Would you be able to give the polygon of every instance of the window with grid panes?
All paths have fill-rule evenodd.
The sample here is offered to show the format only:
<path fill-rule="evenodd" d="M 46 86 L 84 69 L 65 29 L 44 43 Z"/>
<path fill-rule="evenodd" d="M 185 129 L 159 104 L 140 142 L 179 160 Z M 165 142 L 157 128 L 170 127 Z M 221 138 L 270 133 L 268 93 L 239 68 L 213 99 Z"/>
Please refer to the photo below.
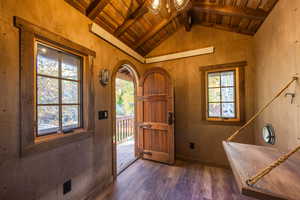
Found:
<path fill-rule="evenodd" d="M 36 135 L 41 136 L 51 134 L 58 134 L 70 131 L 74 129 L 82 127 L 82 58 L 78 56 L 37 42 L 36 71 L 36 108 L 37 128 Z"/>
<path fill-rule="evenodd" d="M 207 73 L 207 119 L 233 119 L 237 118 L 237 105 L 236 90 L 237 92 L 236 83 L 236 70 L 228 70 L 224 71 L 215 71 Z"/>

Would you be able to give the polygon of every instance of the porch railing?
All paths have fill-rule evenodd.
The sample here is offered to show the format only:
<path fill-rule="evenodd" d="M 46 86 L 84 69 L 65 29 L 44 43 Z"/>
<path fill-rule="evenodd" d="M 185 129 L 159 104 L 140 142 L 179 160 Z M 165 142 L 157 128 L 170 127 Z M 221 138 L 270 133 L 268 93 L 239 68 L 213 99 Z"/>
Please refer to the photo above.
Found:
<path fill-rule="evenodd" d="M 125 142 L 127 140 L 132 136 L 134 135 L 134 117 L 132 114 L 131 116 L 127 116 L 117 117 L 116 120 L 116 142 L 119 143 Z"/>

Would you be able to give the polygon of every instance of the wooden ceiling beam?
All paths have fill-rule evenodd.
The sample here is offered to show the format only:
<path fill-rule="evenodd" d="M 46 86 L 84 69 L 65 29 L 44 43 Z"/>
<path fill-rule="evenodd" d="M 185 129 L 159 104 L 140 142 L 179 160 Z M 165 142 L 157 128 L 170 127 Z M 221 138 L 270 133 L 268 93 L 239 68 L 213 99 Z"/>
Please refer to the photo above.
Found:
<path fill-rule="evenodd" d="M 223 15 L 228 16 L 234 16 L 243 18 L 247 18 L 253 20 L 263 20 L 267 17 L 268 13 L 260 9 L 244 8 L 239 8 L 232 6 L 222 6 L 204 3 L 198 2 L 198 1 L 193 3 L 193 9 L 197 12 L 203 12 L 207 13 Z"/>
<path fill-rule="evenodd" d="M 268 0 L 264 6 L 263 9 L 264 10 L 268 12 L 272 12 L 271 11 L 277 3 L 279 1 L 277 0 Z"/>
<path fill-rule="evenodd" d="M 162 43 L 168 38 L 172 36 L 181 26 L 182 28 L 182 24 L 177 25 L 175 21 L 176 20 L 172 20 L 172 23 L 171 21 L 174 31 L 171 32 L 167 34 L 163 35 L 164 36 L 160 38 L 160 40 L 155 42 L 155 43 L 145 50 L 145 52 L 141 53 L 140 51 L 140 53 L 145 56 L 151 52 L 151 51 L 157 47 Z M 141 49 L 139 47 L 139 49 L 137 51 Z"/>
<path fill-rule="evenodd" d="M 117 28 L 114 34 L 116 37 L 120 37 L 126 30 L 138 20 L 145 15 L 149 11 L 148 6 L 146 1 L 145 1 L 132 13 L 128 16 L 128 19 L 124 21 L 122 25 Z"/>
<path fill-rule="evenodd" d="M 86 14 L 90 19 L 94 20 L 101 12 L 105 7 L 111 0 L 96 0 L 94 1 L 90 4 L 86 10 Z"/>
<path fill-rule="evenodd" d="M 249 35 L 253 36 L 255 34 L 254 32 L 247 29 L 243 29 L 238 27 L 237 28 L 228 26 L 229 25 L 222 25 L 206 22 L 199 22 L 201 23 L 197 23 L 197 25 L 206 26 L 204 27 L 209 27 L 217 29 L 231 32 L 240 33 L 247 35 Z"/>
<path fill-rule="evenodd" d="M 163 28 L 173 20 L 177 15 L 177 13 L 174 13 L 171 15 L 172 16 L 166 19 L 163 19 L 158 25 L 153 28 L 148 32 L 140 38 L 134 46 L 133 48 L 136 49 L 146 42 L 148 40 L 151 38 Z"/>
<path fill-rule="evenodd" d="M 136 0 L 139 5 L 143 4 L 145 1 L 146 0 Z"/>
<path fill-rule="evenodd" d="M 77 1 L 69 0 L 65 0 L 65 2 L 69 3 L 69 4 L 78 10 L 82 13 L 85 14 L 86 11 L 84 6 L 78 2 Z"/>

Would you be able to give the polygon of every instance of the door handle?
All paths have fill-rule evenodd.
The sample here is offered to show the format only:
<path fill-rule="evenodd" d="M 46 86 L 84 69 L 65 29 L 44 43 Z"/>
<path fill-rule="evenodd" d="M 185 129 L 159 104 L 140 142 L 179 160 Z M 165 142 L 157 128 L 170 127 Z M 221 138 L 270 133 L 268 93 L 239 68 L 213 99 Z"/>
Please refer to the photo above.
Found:
<path fill-rule="evenodd" d="M 174 123 L 174 113 L 172 112 L 168 112 L 168 124 L 171 125 Z"/>

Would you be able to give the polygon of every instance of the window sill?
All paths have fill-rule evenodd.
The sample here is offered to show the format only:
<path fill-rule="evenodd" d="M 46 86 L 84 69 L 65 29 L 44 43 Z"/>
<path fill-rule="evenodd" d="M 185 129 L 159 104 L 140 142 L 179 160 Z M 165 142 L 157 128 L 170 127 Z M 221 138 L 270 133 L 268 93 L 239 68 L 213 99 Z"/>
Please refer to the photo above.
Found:
<path fill-rule="evenodd" d="M 223 125 L 227 126 L 225 125 L 230 126 L 242 126 L 244 123 L 244 121 L 236 121 L 230 120 L 232 121 L 228 120 L 203 120 L 205 124 L 212 125 Z"/>
<path fill-rule="evenodd" d="M 91 137 L 93 135 L 93 131 L 88 131 L 84 129 L 79 129 L 72 132 L 72 133 L 49 136 L 47 136 L 35 139 L 34 144 L 31 145 L 27 147 L 22 150 L 22 157 L 24 157 L 38 153 L 48 151 L 50 150 L 58 147 L 64 145 L 78 141 Z"/>

